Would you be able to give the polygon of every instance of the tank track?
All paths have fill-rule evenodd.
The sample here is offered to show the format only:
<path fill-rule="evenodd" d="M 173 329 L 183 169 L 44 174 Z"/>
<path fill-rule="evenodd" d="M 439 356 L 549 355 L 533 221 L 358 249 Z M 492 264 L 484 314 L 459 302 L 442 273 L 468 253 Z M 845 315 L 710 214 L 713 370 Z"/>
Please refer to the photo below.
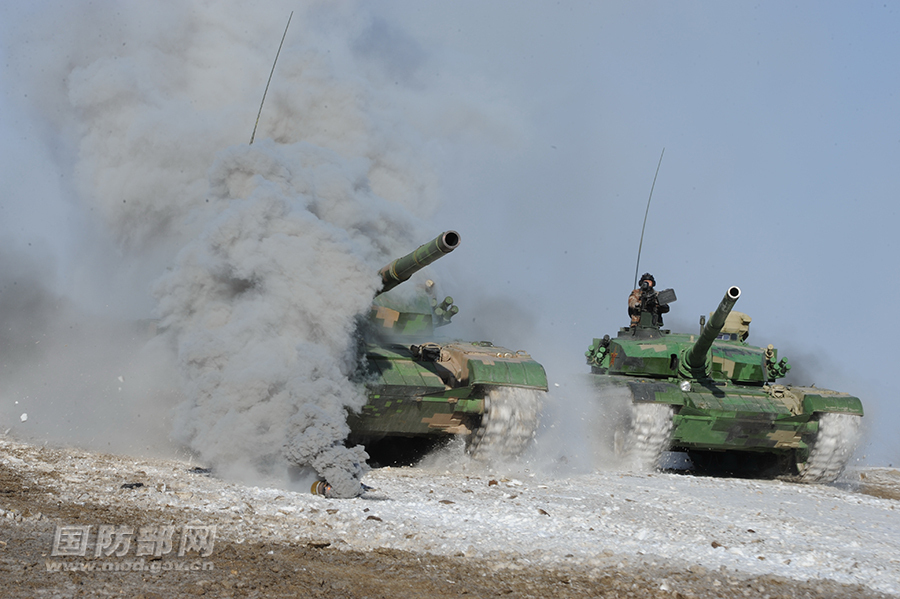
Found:
<path fill-rule="evenodd" d="M 507 387 L 492 387 L 487 392 L 484 399 L 485 407 L 480 423 L 466 439 L 466 452 L 475 459 L 486 461 L 514 459 L 522 455 L 535 436 L 538 426 L 540 412 L 546 392 L 538 389 Z"/>
<path fill-rule="evenodd" d="M 859 440 L 861 417 L 854 414 L 824 413 L 819 415 L 819 430 L 811 447 L 807 461 L 796 465 L 798 474 L 792 479 L 805 483 L 833 483 L 842 473 L 854 451 Z"/>
<path fill-rule="evenodd" d="M 674 426 L 673 422 L 674 408 L 668 404 L 650 403 L 633 403 L 630 417 L 616 433 L 615 448 L 617 456 L 625 461 L 625 465 L 643 471 L 651 471 L 657 469 L 663 452 L 668 449 Z"/>

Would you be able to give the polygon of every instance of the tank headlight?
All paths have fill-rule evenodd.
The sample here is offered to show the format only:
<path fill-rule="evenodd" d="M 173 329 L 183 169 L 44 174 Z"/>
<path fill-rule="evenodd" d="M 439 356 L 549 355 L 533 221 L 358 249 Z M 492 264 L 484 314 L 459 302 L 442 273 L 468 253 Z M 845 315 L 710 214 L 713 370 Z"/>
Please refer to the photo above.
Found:
<path fill-rule="evenodd" d="M 691 390 L 691 382 L 689 381 L 681 381 L 680 386 L 681 390 L 684 392 L 690 392 Z"/>

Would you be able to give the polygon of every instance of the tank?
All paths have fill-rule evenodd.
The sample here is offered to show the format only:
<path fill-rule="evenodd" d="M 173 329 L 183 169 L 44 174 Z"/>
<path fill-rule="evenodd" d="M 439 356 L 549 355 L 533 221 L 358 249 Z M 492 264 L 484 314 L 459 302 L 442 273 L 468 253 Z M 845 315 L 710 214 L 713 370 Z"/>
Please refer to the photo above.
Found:
<path fill-rule="evenodd" d="M 642 310 L 638 324 L 620 329 L 616 337 L 595 338 L 586 354 L 593 382 L 606 407 L 623 400 L 626 409 L 606 411 L 614 432 L 610 436 L 615 453 L 642 468 L 657 468 L 663 451 L 686 451 L 696 472 L 754 477 L 777 477 L 805 483 L 825 483 L 835 481 L 847 464 L 858 440 L 863 408 L 859 397 L 812 386 L 796 386 L 776 383 L 791 367 L 772 345 L 758 347 L 747 344 L 750 317 L 732 310 L 742 293 L 738 287 L 732 285 L 706 323 L 702 317 L 700 334 L 678 334 L 661 328 L 656 314 Z M 662 303 L 674 302 L 674 292 L 665 289 L 657 295 L 671 294 Z"/>
<path fill-rule="evenodd" d="M 459 245 L 460 237 L 455 231 L 447 231 L 409 254 L 395 260 L 380 270 L 383 285 L 361 330 L 361 340 L 364 356 L 357 377 L 366 387 L 368 402 L 361 410 L 350 415 L 351 442 L 362 443 L 376 462 L 386 464 L 402 462 L 425 451 L 437 442 L 462 437 L 467 452 L 475 458 L 487 460 L 514 458 L 522 453 L 534 437 L 544 396 L 548 388 L 545 369 L 526 352 L 493 345 L 490 341 L 469 341 L 445 339 L 435 335 L 435 330 L 449 324 L 459 310 L 451 297 L 436 298 L 434 281 L 424 280 L 414 293 L 400 294 L 391 290 L 409 280 L 417 271 L 454 250 Z"/>

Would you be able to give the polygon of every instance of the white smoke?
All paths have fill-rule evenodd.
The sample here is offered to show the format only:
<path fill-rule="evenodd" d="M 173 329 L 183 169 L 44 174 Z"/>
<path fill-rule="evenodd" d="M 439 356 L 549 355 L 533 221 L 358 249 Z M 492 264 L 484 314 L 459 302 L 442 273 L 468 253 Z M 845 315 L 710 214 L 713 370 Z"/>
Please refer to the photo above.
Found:
<path fill-rule="evenodd" d="M 235 475 L 277 475 L 289 461 L 312 467 L 342 496 L 356 494 L 365 466 L 364 450 L 344 447 L 347 411 L 362 407 L 365 391 L 348 380 L 357 364 L 355 329 L 378 288 L 377 268 L 435 235 L 420 223 L 438 206 L 437 178 L 423 148 L 451 120 L 458 131 L 475 130 L 484 117 L 462 100 L 451 108 L 440 92 L 425 85 L 420 77 L 424 54 L 415 41 L 365 13 L 356 3 L 306 3 L 293 17 L 253 145 L 246 144 L 291 2 L 277 10 L 255 11 L 236 3 L 160 3 L 129 5 L 100 2 L 82 6 L 63 3 L 28 16 L 19 34 L 29 51 L 13 52 L 8 70 L 33 99 L 29 103 L 56 138 L 59 168 L 74 173 L 73 196 L 99 225 L 85 242 L 92 256 L 104 254 L 124 291 L 113 296 L 141 299 L 152 284 L 162 331 L 176 353 L 185 399 L 175 414 L 174 436 L 223 472 Z"/>

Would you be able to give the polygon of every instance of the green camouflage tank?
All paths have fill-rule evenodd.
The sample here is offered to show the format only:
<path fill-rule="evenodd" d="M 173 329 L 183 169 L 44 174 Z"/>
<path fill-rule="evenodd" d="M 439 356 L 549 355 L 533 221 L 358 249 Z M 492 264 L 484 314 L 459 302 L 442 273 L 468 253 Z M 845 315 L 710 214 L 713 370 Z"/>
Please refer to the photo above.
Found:
<path fill-rule="evenodd" d="M 776 384 L 776 380 L 785 376 L 790 367 L 771 345 L 763 349 L 746 343 L 750 317 L 732 310 L 741 293 L 739 287 L 730 287 L 720 304 L 698 334 L 677 334 L 659 327 L 657 314 L 643 310 L 636 326 L 621 328 L 616 338 L 595 339 L 586 354 L 596 388 L 603 398 L 624 397 L 630 406 L 614 425 L 614 450 L 644 467 L 655 468 L 663 451 L 682 451 L 688 454 L 696 471 L 751 476 L 779 476 L 802 482 L 832 482 L 840 475 L 856 446 L 863 409 L 859 397 L 820 388 Z M 666 305 L 675 299 L 671 289 L 659 292 L 659 304 Z"/>
<path fill-rule="evenodd" d="M 448 231 L 409 254 L 392 262 L 380 270 L 383 286 L 375 300 L 363 336 L 365 359 L 359 377 L 366 387 L 369 402 L 358 412 L 350 415 L 351 441 L 363 443 L 370 450 L 398 445 L 404 440 L 438 441 L 459 435 L 464 437 L 467 451 L 475 457 L 488 459 L 516 457 L 521 454 L 534 437 L 547 381 L 543 367 L 524 351 L 515 351 L 484 341 L 464 341 L 441 339 L 435 336 L 435 329 L 449 323 L 458 310 L 450 296 L 439 301 L 434 295 L 434 282 L 425 280 L 422 293 L 413 298 L 392 297 L 391 290 L 408 279 L 417 271 L 455 249 L 459 243 L 459 233 Z"/>

